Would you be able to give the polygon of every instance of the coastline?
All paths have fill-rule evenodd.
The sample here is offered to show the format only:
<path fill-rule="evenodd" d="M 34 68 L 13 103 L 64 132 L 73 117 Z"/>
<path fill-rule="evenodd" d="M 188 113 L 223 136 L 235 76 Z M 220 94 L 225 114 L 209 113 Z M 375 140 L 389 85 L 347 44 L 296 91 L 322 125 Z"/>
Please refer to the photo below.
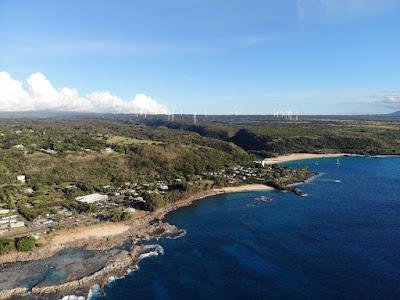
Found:
<path fill-rule="evenodd" d="M 78 289 L 82 289 L 89 290 L 96 282 L 102 286 L 106 284 L 110 276 L 122 276 L 127 274 L 130 268 L 140 260 L 140 256 L 147 251 L 136 242 L 160 238 L 164 232 L 177 232 L 180 230 L 174 226 L 163 221 L 167 214 L 180 208 L 188 206 L 199 200 L 209 197 L 222 194 L 253 191 L 264 191 L 275 190 L 272 187 L 261 184 L 248 184 L 246 185 L 217 188 L 197 193 L 187 198 L 165 207 L 155 212 L 145 214 L 128 222 L 120 223 L 109 223 L 74 229 L 64 236 L 58 235 L 42 247 L 27 253 L 11 253 L 0 257 L 0 265 L 18 262 L 24 262 L 48 258 L 65 249 L 72 248 L 81 248 L 89 250 L 107 250 L 122 244 L 129 239 L 133 241 L 130 251 L 123 251 L 115 257 L 101 269 L 95 273 L 74 281 L 64 282 L 59 284 L 41 287 L 34 287 L 30 289 L 17 287 L 13 289 L 0 291 L 0 299 L 8 299 L 12 297 L 26 295 L 27 293 L 40 295 L 57 293 L 65 291 L 72 291 Z M 102 228 L 101 233 L 98 233 L 98 228 Z"/>
<path fill-rule="evenodd" d="M 263 163 L 267 165 L 278 164 L 293 161 L 310 159 L 323 158 L 330 158 L 341 157 L 350 155 L 354 155 L 353 154 L 341 153 L 321 154 L 313 153 L 291 153 L 293 154 L 283 155 L 271 158 L 264 158 Z"/>
<path fill-rule="evenodd" d="M 195 194 L 187 198 L 167 206 L 155 212 L 157 218 L 163 219 L 168 213 L 183 207 L 189 206 L 197 201 L 205 198 L 222 194 L 242 192 L 255 191 L 263 191 L 274 190 L 274 188 L 270 186 L 262 184 L 248 184 L 244 185 L 227 187 L 216 188 L 209 190 L 203 191 Z"/>

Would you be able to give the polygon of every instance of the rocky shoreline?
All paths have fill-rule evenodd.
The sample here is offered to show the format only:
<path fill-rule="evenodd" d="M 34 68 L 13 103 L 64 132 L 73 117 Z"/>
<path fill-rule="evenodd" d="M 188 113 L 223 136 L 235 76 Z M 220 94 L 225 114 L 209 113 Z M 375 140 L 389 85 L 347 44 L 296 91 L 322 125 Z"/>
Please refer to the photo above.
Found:
<path fill-rule="evenodd" d="M 123 251 L 115 256 L 100 270 L 89 276 L 84 277 L 80 279 L 67 282 L 55 285 L 40 287 L 33 287 L 32 289 L 22 288 L 17 288 L 9 290 L 0 291 L 0 299 L 7 299 L 16 296 L 23 296 L 28 294 L 41 295 L 51 294 L 68 291 L 73 291 L 79 289 L 89 290 L 93 285 L 97 283 L 103 286 L 107 283 L 109 277 L 113 275 L 116 276 L 121 276 L 126 274 L 127 270 L 138 262 L 140 255 L 150 252 L 153 249 L 147 249 L 137 243 L 137 241 L 149 240 L 157 237 L 162 232 L 175 232 L 179 231 L 176 227 L 167 223 L 158 222 L 148 226 L 150 227 L 140 234 L 131 237 L 135 242 L 131 247 L 130 251 Z M 71 245 L 75 248 L 82 247 L 89 250 L 105 250 L 110 249 L 126 241 L 129 237 L 123 235 L 113 238 L 113 240 L 107 239 L 92 241 L 95 243 L 90 243 L 90 241 L 82 242 Z M 46 257 L 50 252 L 46 251 L 44 254 L 38 257 Z"/>
<path fill-rule="evenodd" d="M 273 188 L 262 185 L 245 185 L 241 186 L 228 188 L 220 188 L 197 193 L 186 199 L 177 202 L 139 219 L 137 219 L 129 223 L 130 229 L 121 234 L 102 238 L 95 238 L 76 240 L 54 246 L 50 243 L 29 253 L 13 253 L 0 257 L 0 265 L 8 264 L 18 262 L 23 262 L 48 258 L 65 249 L 72 248 L 80 248 L 88 250 L 108 250 L 123 244 L 126 240 L 132 240 L 132 245 L 130 251 L 123 251 L 117 255 L 100 270 L 91 275 L 84 277 L 80 279 L 49 286 L 28 288 L 17 288 L 0 291 L 0 299 L 8 299 L 15 296 L 34 295 L 47 295 L 62 292 L 73 291 L 79 289 L 89 290 L 96 283 L 103 287 L 107 283 L 110 276 L 120 276 L 125 275 L 130 268 L 137 264 L 141 255 L 150 252 L 152 249 L 146 249 L 140 245 L 140 241 L 146 241 L 165 237 L 165 233 L 180 235 L 180 231 L 175 226 L 162 221 L 168 213 L 183 207 L 191 205 L 195 201 L 208 197 L 216 195 L 234 192 L 239 192 L 259 190 L 268 190 Z"/>

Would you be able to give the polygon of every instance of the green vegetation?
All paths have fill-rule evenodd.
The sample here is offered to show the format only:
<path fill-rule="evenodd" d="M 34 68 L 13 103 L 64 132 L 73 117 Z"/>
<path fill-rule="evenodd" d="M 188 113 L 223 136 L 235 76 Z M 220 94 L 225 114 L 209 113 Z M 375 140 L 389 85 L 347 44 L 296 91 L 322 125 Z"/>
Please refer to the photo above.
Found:
<path fill-rule="evenodd" d="M 17 246 L 17 250 L 20 252 L 27 252 L 33 250 L 36 246 L 36 240 L 35 238 L 31 236 L 26 236 L 28 237 L 25 237 L 18 239 L 16 244 Z"/>
<path fill-rule="evenodd" d="M 119 222 L 128 220 L 131 218 L 131 214 L 130 214 L 127 212 L 122 211 L 120 208 L 115 208 L 111 213 L 111 215 L 110 220 L 113 222 Z"/>
<path fill-rule="evenodd" d="M 196 125 L 186 119 L 177 117 L 174 123 L 158 117 L 139 118 L 127 115 L 84 118 L 74 117 L 67 119 L 14 119 L 0 120 L 0 208 L 13 209 L 26 221 L 31 222 L 50 217 L 55 221 L 62 217 L 69 217 L 73 214 L 95 216 L 108 209 L 104 217 L 116 221 L 124 220 L 129 215 L 114 207 L 100 208 L 96 205 L 77 202 L 76 197 L 96 192 L 101 193 L 118 192 L 127 183 L 137 183 L 141 188 L 134 192 L 138 195 L 122 194 L 115 202 L 116 207 L 132 206 L 152 211 L 198 192 L 220 186 L 247 183 L 266 183 L 282 189 L 292 182 L 301 181 L 312 175 L 307 169 L 294 170 L 280 167 L 262 168 L 253 163 L 256 158 L 296 152 L 311 152 L 326 153 L 341 152 L 365 154 L 400 154 L 400 127 L 397 121 L 337 121 L 303 120 L 299 122 L 288 122 L 273 120 L 266 121 L 259 117 L 250 117 L 237 123 L 230 117 L 217 117 L 211 120 L 201 118 Z M 247 167 L 257 171 L 258 176 L 236 181 L 229 177 L 234 166 Z M 155 184 L 158 180 L 169 187 L 167 193 L 156 189 Z M 18 175 L 26 175 L 26 184 L 15 180 Z M 217 176 L 211 175 L 222 170 L 228 171 Z M 131 200 L 138 197 L 143 198 L 143 202 Z M 175 179 L 180 179 L 180 184 L 175 183 Z"/>
<path fill-rule="evenodd" d="M 183 129 L 198 133 L 203 136 L 216 138 L 233 143 L 247 151 L 260 156 L 271 156 L 299 152 L 335 153 L 340 152 L 371 155 L 380 154 L 400 154 L 400 123 L 395 121 L 363 121 L 357 120 L 337 121 L 325 121 L 307 120 L 299 122 L 286 122 L 273 120 L 250 125 L 250 121 L 242 125 L 211 122 L 205 122 L 195 125 L 191 125 L 185 122 L 177 123 L 168 123 L 162 124 L 172 128 Z M 148 123 L 154 126 L 154 121 Z"/>
<path fill-rule="evenodd" d="M 93 213 L 93 207 L 74 201 L 75 197 L 90 193 L 102 191 L 102 187 L 108 185 L 116 187 L 120 186 L 125 182 L 149 182 L 162 179 L 169 183 L 176 178 L 182 178 L 226 167 L 240 162 L 246 164 L 252 162 L 252 156 L 232 143 L 200 136 L 196 133 L 162 127 L 154 128 L 126 121 L 97 119 L 41 120 L 16 119 L 0 121 L 0 206 L 7 208 L 17 208 L 18 213 L 29 221 L 56 211 L 61 208 L 73 209 L 79 213 Z M 16 175 L 26 175 L 26 185 L 16 182 Z M 32 188 L 34 192 L 25 192 L 25 188 Z M 109 147 L 113 151 L 104 151 Z"/>
<path fill-rule="evenodd" d="M 15 250 L 14 242 L 11 240 L 4 239 L 0 239 L 0 255 L 3 255 L 8 253 L 14 250 Z"/>
<path fill-rule="evenodd" d="M 163 142 L 150 140 L 145 140 L 133 138 L 131 138 L 123 136 L 112 136 L 107 139 L 107 144 L 114 145 L 125 146 L 123 145 L 148 144 L 160 144 Z"/>
<path fill-rule="evenodd" d="M 399 138 L 400 134 L 400 128 L 376 125 L 372 128 L 370 124 L 341 124 L 333 123 L 327 124 L 316 123 L 296 124 L 284 124 L 265 126 L 252 126 L 239 130 L 231 141 L 249 151 L 262 155 L 284 154 L 296 152 L 311 152 L 330 153 L 339 152 L 361 154 L 400 154 L 400 148 Z"/>

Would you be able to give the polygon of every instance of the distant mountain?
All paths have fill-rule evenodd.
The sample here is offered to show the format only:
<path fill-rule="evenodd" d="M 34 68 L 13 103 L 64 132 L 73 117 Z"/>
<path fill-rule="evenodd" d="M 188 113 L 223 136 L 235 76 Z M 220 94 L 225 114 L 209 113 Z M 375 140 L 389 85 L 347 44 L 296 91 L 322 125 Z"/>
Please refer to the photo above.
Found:
<path fill-rule="evenodd" d="M 395 112 L 388 114 L 391 116 L 400 117 L 400 111 L 397 111 Z"/>
<path fill-rule="evenodd" d="M 81 118 L 100 117 L 113 116 L 117 116 L 120 114 L 108 113 L 110 114 L 104 113 L 96 113 L 78 112 L 60 111 L 44 110 L 39 111 L 14 111 L 12 112 L 0 111 L 0 118 L 32 118 L 36 119 L 45 118 L 51 118 L 60 119 L 67 118 L 65 119 L 72 118 Z"/>

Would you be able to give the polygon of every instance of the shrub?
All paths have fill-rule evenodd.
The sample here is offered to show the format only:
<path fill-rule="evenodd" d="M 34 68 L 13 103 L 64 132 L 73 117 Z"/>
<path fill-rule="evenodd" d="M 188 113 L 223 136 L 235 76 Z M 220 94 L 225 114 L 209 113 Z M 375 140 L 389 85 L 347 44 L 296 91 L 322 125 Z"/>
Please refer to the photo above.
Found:
<path fill-rule="evenodd" d="M 36 239 L 33 237 L 31 236 L 27 236 L 22 238 L 17 241 L 17 250 L 21 252 L 27 252 L 33 250 L 36 246 Z"/>
<path fill-rule="evenodd" d="M 128 220 L 131 216 L 129 213 L 125 212 L 118 208 L 114 208 L 116 209 L 113 209 L 110 220 L 113 222 L 119 222 Z"/>
<path fill-rule="evenodd" d="M 4 239 L 0 239 L 0 255 L 3 255 L 8 253 L 13 250 L 14 250 L 14 243 L 10 240 Z"/>

